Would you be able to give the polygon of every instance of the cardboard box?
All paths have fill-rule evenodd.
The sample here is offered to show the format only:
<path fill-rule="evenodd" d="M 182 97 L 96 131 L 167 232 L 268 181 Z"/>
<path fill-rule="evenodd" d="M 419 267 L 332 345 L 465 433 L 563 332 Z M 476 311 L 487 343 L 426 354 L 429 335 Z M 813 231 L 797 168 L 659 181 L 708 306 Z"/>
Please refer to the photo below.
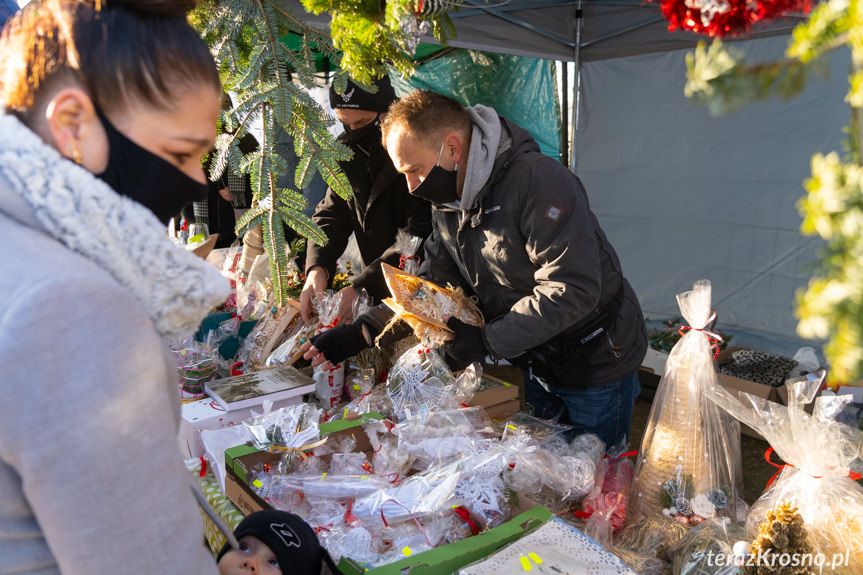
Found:
<path fill-rule="evenodd" d="M 518 398 L 514 398 L 495 405 L 485 407 L 486 412 L 493 421 L 503 421 L 520 410 L 520 402 Z"/>
<path fill-rule="evenodd" d="M 484 373 L 481 378 L 480 387 L 468 404 L 472 407 L 480 406 L 488 408 L 508 401 L 514 399 L 518 400 L 519 396 L 519 387 L 502 380 L 498 378 Z"/>
<path fill-rule="evenodd" d="M 552 513 L 543 507 L 538 506 L 493 529 L 481 534 L 448 544 L 411 556 L 409 549 L 403 550 L 407 556 L 399 561 L 369 570 L 365 569 L 348 558 L 342 558 L 337 567 L 346 575 L 448 575 L 473 562 L 487 557 L 506 545 L 537 529 L 552 517 Z"/>
<path fill-rule="evenodd" d="M 778 388 L 738 378 L 726 374 L 718 373 L 720 381 L 726 389 L 733 391 L 740 391 L 775 402 L 780 403 L 780 398 L 778 392 Z M 741 423 L 741 433 L 749 437 L 763 440 L 763 437 L 751 428 Z"/>
<path fill-rule="evenodd" d="M 262 410 L 260 406 L 245 408 L 228 412 L 223 409 L 216 401 L 209 397 L 183 404 L 181 408 L 181 419 L 178 439 L 181 451 L 185 458 L 196 458 L 204 455 L 204 448 L 200 438 L 200 432 L 207 429 L 214 429 L 239 424 L 244 420 L 252 416 L 252 411 L 261 412 Z M 273 403 L 273 410 L 300 403 L 303 398 L 298 396 L 280 400 Z"/>

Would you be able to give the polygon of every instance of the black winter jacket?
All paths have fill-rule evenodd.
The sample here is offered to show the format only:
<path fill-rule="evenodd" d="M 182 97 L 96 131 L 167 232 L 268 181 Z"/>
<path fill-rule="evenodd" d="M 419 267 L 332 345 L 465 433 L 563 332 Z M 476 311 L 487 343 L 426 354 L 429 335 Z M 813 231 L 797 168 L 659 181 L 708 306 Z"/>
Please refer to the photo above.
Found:
<path fill-rule="evenodd" d="M 351 281 L 356 289 L 364 288 L 377 303 L 390 295 L 381 271 L 381 261 L 398 268 L 401 254 L 394 247 L 397 231 L 404 228 L 409 234 L 426 239 L 431 231 L 430 203 L 409 194 L 405 177 L 397 172 L 380 142 L 376 142 L 369 152 L 355 146 L 350 146 L 354 153 L 352 160 L 340 164 L 353 190 L 353 195 L 347 202 L 330 189 L 317 207 L 313 219 L 329 238 L 325 246 L 309 245 L 306 260 L 306 270 L 320 264 L 327 270 L 331 282 L 334 277 L 337 260 L 344 251 L 352 231 L 355 235 L 366 268 Z M 350 144 L 344 134 L 338 138 L 343 144 Z"/>
<path fill-rule="evenodd" d="M 563 165 L 540 152 L 537 144 L 526 131 L 502 117 L 502 135 L 491 175 L 477 195 L 472 208 L 466 212 L 439 205 L 432 206 L 433 231 L 425 245 L 425 258 L 419 274 L 441 285 L 461 286 L 467 294 L 476 294 L 487 323 L 482 334 L 492 358 L 507 358 L 526 369 L 531 358 L 534 370 L 552 385 L 581 388 L 607 384 L 633 373 L 642 362 L 647 346 L 646 329 L 637 297 L 622 273 L 619 259 L 589 207 L 587 195 L 579 179 Z M 577 342 L 595 330 L 597 310 L 610 309 L 612 317 L 603 323 L 604 331 L 582 346 Z M 367 319 L 381 329 L 386 316 L 375 309 Z"/>

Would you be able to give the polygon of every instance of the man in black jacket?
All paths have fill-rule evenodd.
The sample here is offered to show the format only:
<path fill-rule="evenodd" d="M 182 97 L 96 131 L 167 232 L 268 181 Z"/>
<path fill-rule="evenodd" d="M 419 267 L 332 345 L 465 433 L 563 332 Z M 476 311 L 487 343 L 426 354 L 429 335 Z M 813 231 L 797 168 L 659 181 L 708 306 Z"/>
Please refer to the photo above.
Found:
<path fill-rule="evenodd" d="M 330 189 L 316 209 L 313 219 L 328 236 L 328 243 L 322 247 L 309 243 L 306 261 L 306 280 L 300 299 L 302 317 L 308 324 L 314 295 L 324 291 L 335 275 L 336 262 L 347 246 L 350 235 L 354 233 L 365 267 L 362 272 L 352 279 L 352 286 L 343 289 L 342 304 L 339 314 L 340 322 L 350 321 L 351 305 L 359 289 L 364 288 L 376 303 L 389 295 L 381 270 L 381 261 L 399 267 L 401 253 L 394 246 L 398 230 L 403 229 L 411 235 L 425 239 L 431 231 L 430 205 L 427 201 L 409 194 L 404 177 L 396 171 L 381 141 L 381 123 L 396 97 L 388 77 L 384 76 L 375 83 L 378 89 L 373 95 L 350 82 L 342 95 L 330 88 L 330 103 L 346 130 L 338 139 L 354 152 L 353 159 L 340 164 L 353 190 L 353 195 L 347 202 Z"/>
<path fill-rule="evenodd" d="M 527 399 L 539 417 L 554 418 L 573 425 L 576 432 L 595 432 L 611 447 L 626 443 L 634 401 L 639 392 L 637 372 L 647 348 L 646 330 L 637 297 L 623 275 L 618 257 L 590 209 L 587 196 L 579 179 L 557 161 L 542 154 L 529 133 L 481 104 L 465 109 L 457 101 L 431 92 L 415 91 L 393 106 L 383 126 L 384 142 L 396 168 L 405 175 L 412 194 L 433 202 L 433 231 L 425 246 L 420 275 L 440 285 L 452 284 L 477 297 L 487 323 L 482 329 L 452 318 L 446 323 L 456 336 L 442 348 L 452 368 L 458 369 L 487 356 L 508 360 L 524 369 Z M 306 355 L 313 363 L 338 362 L 366 347 L 383 328 L 389 316 L 380 306 L 352 323 L 314 337 Z"/>

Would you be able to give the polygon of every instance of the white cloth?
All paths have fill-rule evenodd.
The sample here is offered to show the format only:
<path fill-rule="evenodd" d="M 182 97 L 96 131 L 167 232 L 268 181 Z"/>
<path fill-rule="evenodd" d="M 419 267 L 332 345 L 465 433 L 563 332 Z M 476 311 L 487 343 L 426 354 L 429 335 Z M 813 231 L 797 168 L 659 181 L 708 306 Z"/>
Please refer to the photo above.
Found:
<path fill-rule="evenodd" d="M 0 113 L 0 270 L 0 362 L 4 366 L 0 378 L 0 573 L 134 575 L 176 573 L 217 574 L 217 567 L 203 543 L 203 526 L 177 445 L 179 406 L 175 366 L 164 339 L 190 335 L 211 307 L 227 296 L 227 285 L 214 268 L 169 242 L 159 221 L 139 204 L 119 196 L 85 170 L 64 159 L 14 118 Z"/>
<path fill-rule="evenodd" d="M 587 573 L 594 575 L 635 575 L 634 571 L 596 542 L 576 529 L 565 524 L 559 519 L 555 519 L 483 560 L 461 569 L 458 575 L 497 575 L 503 573 L 522 573 L 529 570 L 537 574 L 560 575 L 577 575 Z"/>

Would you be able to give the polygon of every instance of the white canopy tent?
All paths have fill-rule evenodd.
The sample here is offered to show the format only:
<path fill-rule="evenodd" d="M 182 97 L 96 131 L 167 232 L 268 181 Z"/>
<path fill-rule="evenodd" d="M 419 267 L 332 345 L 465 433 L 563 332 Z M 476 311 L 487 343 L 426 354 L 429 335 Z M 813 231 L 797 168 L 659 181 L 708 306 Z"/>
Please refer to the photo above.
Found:
<path fill-rule="evenodd" d="M 796 336 L 794 312 L 795 291 L 806 284 L 818 262 L 819 240 L 799 234 L 801 220 L 796 207 L 813 152 L 841 150 L 842 129 L 850 115 L 844 100 L 850 56 L 840 51 L 831 57 L 829 79 L 814 79 L 802 94 L 791 101 L 754 103 L 737 114 L 716 118 L 684 98 L 685 55 L 703 36 L 678 31 L 670 34 L 657 4 L 643 4 L 638 0 L 513 0 L 509 2 L 467 0 L 451 16 L 458 33 L 451 46 L 578 63 L 579 73 L 577 147 L 573 146 L 573 166 L 587 187 L 593 209 L 620 256 L 625 273 L 638 294 L 647 317 L 654 320 L 679 316 L 675 295 L 690 288 L 694 280 L 711 279 L 720 328 L 736 336 L 733 343 L 789 355 L 806 343 Z M 749 39 L 736 44 L 752 61 L 781 58 L 790 30 L 802 17 L 794 17 L 755 30 Z M 299 1 L 287 0 L 297 14 L 304 13 Z M 310 20 L 325 25 L 327 18 L 307 15 Z"/>

